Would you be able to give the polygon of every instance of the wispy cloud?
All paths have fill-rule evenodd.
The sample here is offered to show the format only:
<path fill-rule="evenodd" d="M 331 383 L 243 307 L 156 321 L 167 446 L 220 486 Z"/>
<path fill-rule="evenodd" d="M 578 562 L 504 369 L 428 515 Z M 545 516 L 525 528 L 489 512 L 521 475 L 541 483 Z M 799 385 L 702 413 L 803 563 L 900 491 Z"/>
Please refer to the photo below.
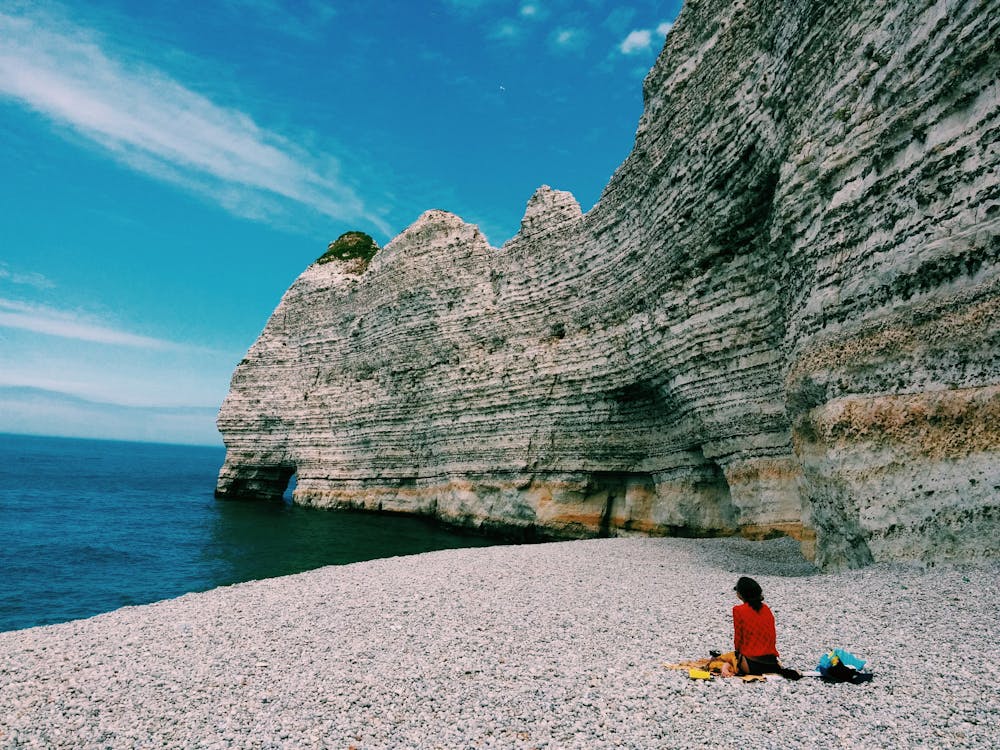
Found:
<path fill-rule="evenodd" d="M 560 52 L 580 52 L 585 48 L 588 42 L 588 37 L 586 32 L 580 28 L 570 27 L 568 28 L 561 28 L 554 30 L 550 36 L 550 43 L 554 50 Z"/>
<path fill-rule="evenodd" d="M 71 327 L 73 316 L 55 311 L 48 324 L 58 327 L 56 335 L 62 336 L 59 346 L 39 346 L 39 334 L 34 327 L 16 326 L 0 328 L 0 386 L 42 388 L 96 401 L 136 406 L 155 406 L 218 405 L 224 398 L 233 367 L 245 350 L 220 351 L 134 335 L 110 325 L 102 325 L 97 321 L 80 321 L 91 326 L 89 330 Z"/>
<path fill-rule="evenodd" d="M 490 39 L 502 41 L 517 41 L 522 35 L 522 29 L 516 22 L 509 20 L 503 20 L 496 23 L 488 35 Z"/>
<path fill-rule="evenodd" d="M 48 306 L 26 303 L 14 300 L 0 298 L 0 328 L 20 329 L 51 336 L 95 343 L 158 350 L 187 348 L 183 345 L 160 339 L 133 334 L 84 317 L 77 313 L 59 310 Z"/>
<path fill-rule="evenodd" d="M 97 401 L 43 388 L 19 386 L 6 386 L 0 383 L 0 431 L 22 434 L 36 434 L 209 445 L 219 445 L 221 441 L 214 424 L 217 407 L 180 406 L 176 407 L 133 406 Z"/>
<path fill-rule="evenodd" d="M 537 29 L 542 21 L 548 16 L 548 12 L 538 2 L 525 2 L 518 9 L 516 17 L 496 20 L 488 34 L 488 38 L 504 42 L 521 42 L 530 34 L 533 29 Z"/>
<path fill-rule="evenodd" d="M 13 284 L 28 286 L 41 290 L 53 289 L 56 285 L 49 279 L 40 273 L 34 272 L 29 272 L 25 273 L 12 271 L 6 262 L 0 262 L 0 279 Z"/>
<path fill-rule="evenodd" d="M 631 25 L 636 14 L 636 10 L 628 7 L 616 7 L 609 12 L 602 24 L 616 34 L 624 33 L 627 28 Z"/>
<path fill-rule="evenodd" d="M 131 168 L 207 196 L 237 215 L 260 220 L 281 216 L 295 203 L 342 222 L 366 222 L 388 236 L 392 231 L 383 219 L 367 208 L 352 186 L 337 177 L 338 160 L 330 154 L 308 154 L 287 137 L 259 126 L 249 113 L 217 104 L 156 68 L 131 60 L 118 59 L 103 48 L 96 32 L 54 17 L 0 14 L 0 94 L 68 127 Z"/>

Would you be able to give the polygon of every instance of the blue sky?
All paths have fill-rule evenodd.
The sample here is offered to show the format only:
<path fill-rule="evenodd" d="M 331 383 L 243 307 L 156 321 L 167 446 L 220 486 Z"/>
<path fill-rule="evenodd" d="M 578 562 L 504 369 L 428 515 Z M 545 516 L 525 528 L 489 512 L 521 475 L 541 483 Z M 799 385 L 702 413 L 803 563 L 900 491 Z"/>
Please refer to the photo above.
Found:
<path fill-rule="evenodd" d="M 587 211 L 631 148 L 641 108 L 641 84 L 680 8 L 680 2 L 429 0 L 425 2 L 321 2 L 317 0 L 183 0 L 51 3 L 0 1 L 0 431 L 220 445 L 214 421 L 234 369 L 293 279 L 345 230 L 362 229 L 384 244 L 429 208 L 444 208 L 476 223 L 497 247 L 516 232 L 526 201 L 540 184 L 572 191 Z"/>

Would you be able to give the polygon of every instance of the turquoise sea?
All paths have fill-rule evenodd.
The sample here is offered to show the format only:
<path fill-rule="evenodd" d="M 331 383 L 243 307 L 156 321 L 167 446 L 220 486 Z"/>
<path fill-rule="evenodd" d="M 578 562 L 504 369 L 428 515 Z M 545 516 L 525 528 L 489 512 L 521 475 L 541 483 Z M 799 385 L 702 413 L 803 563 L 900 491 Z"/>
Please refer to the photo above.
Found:
<path fill-rule="evenodd" d="M 237 582 L 289 574 L 328 565 L 449 548 L 490 545 L 490 539 L 453 532 L 424 519 L 309 509 L 282 503 L 219 501 L 213 497 L 216 476 L 224 458 L 223 448 L 149 444 L 0 434 L 0 631 L 61 622 Z"/>

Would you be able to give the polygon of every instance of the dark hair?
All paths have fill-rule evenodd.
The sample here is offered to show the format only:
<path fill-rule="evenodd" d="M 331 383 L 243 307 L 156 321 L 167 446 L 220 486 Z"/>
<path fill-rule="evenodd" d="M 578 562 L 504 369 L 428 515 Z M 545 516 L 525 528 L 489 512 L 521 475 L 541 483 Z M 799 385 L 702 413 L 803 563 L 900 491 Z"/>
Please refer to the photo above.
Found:
<path fill-rule="evenodd" d="M 738 580 L 734 589 L 746 603 L 750 605 L 755 611 L 760 611 L 763 602 L 762 591 L 760 586 L 754 579 L 747 577 L 740 577 Z"/>

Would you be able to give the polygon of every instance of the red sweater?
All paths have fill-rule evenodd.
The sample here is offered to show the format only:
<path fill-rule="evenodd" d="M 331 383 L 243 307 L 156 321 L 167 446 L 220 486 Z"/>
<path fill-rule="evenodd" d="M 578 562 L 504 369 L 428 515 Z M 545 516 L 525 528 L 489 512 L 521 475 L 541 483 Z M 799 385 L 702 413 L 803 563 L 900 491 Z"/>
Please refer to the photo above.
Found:
<path fill-rule="evenodd" d="M 757 612 L 748 604 L 744 603 L 733 607 L 734 637 L 735 651 L 750 658 L 770 655 L 779 656 L 776 646 L 776 639 L 775 622 L 772 612 L 766 604 L 762 604 L 761 609 Z"/>

